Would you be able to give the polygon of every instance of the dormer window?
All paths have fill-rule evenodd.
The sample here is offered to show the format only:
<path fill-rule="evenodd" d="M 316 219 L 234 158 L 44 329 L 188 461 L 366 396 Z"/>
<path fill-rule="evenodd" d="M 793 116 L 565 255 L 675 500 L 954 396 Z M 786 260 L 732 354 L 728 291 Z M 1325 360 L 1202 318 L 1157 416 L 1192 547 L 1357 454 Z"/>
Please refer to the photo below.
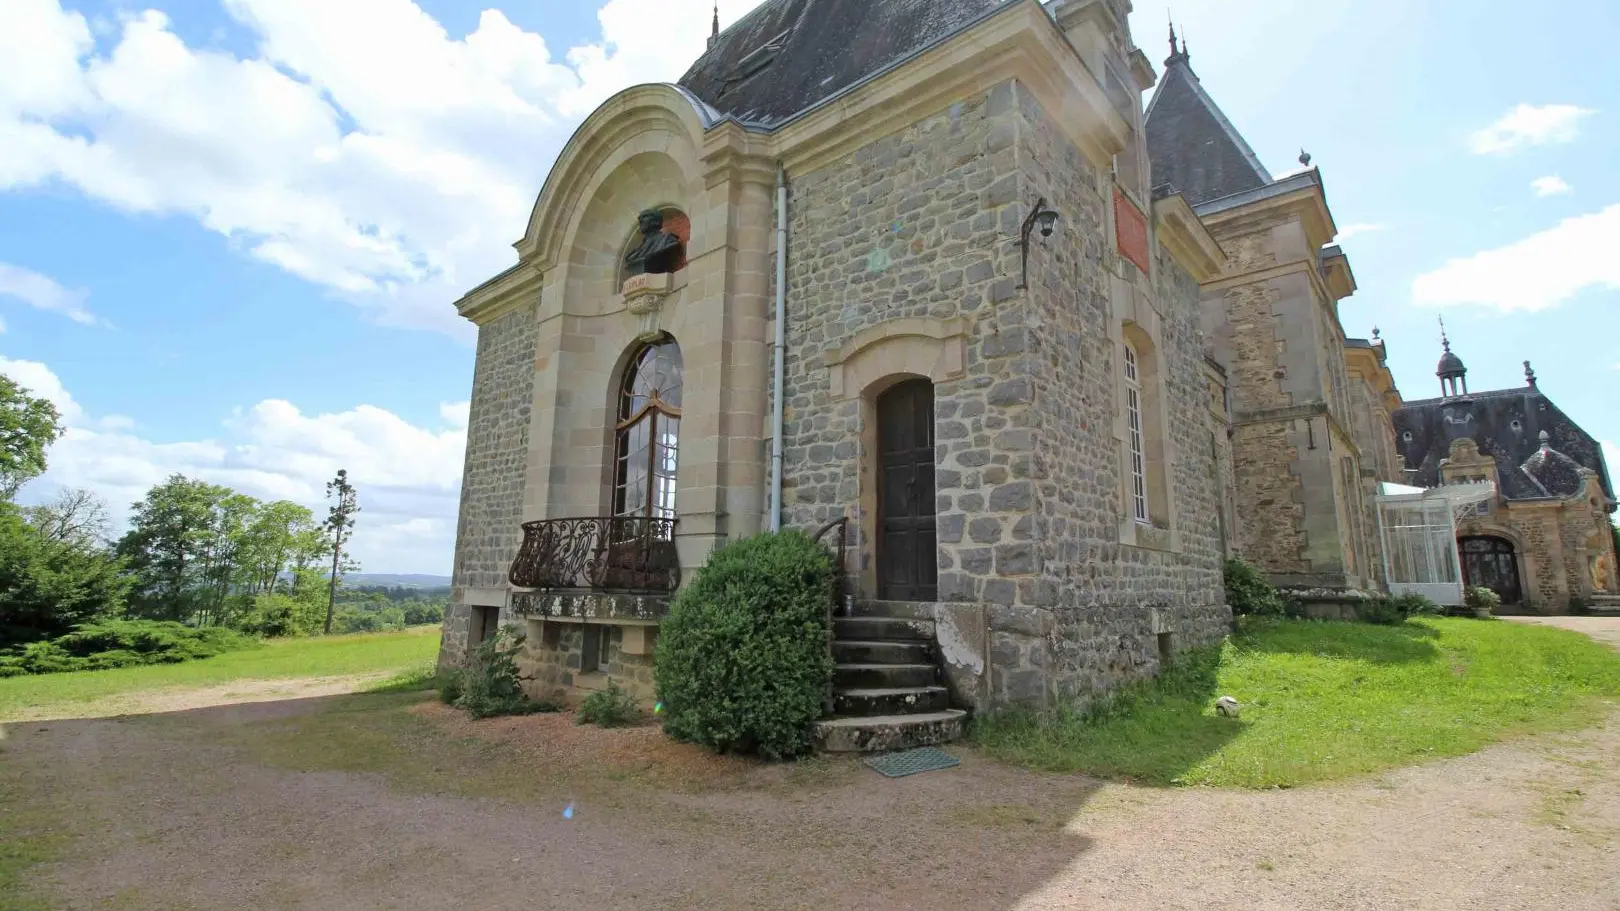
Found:
<path fill-rule="evenodd" d="M 789 29 L 779 34 L 741 59 L 738 63 L 736 71 L 728 78 L 728 82 L 740 82 L 756 74 L 770 65 L 785 45 L 793 30 Z"/>

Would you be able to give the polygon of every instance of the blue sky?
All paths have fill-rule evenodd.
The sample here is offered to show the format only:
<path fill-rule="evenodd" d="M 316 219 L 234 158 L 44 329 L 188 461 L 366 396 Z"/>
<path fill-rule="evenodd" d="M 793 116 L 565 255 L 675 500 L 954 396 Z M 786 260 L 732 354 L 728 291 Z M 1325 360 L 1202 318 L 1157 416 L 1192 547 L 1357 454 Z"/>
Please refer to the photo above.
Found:
<path fill-rule="evenodd" d="M 319 507 L 325 478 L 347 466 L 366 506 L 355 547 L 370 572 L 449 571 L 472 360 L 471 329 L 454 318 L 453 300 L 505 265 L 550 163 L 576 124 L 612 92 L 637 82 L 674 79 L 701 50 L 710 15 L 706 0 L 613 0 L 607 3 L 320 0 L 4 0 L 0 23 L 0 369 L 60 402 L 72 428 L 53 453 L 53 470 L 23 494 L 40 499 L 60 485 L 93 487 L 120 509 L 172 470 Z M 1526 16 L 1523 3 L 1330 0 L 1299 8 L 1266 0 L 1179 0 L 1174 7 L 1202 82 L 1276 175 L 1292 169 L 1302 146 L 1320 168 L 1361 289 L 1340 308 L 1350 335 L 1381 329 L 1407 398 L 1434 396 L 1440 314 L 1477 390 L 1523 383 L 1521 361 L 1533 360 L 1543 389 L 1598 438 L 1620 443 L 1620 345 L 1620 169 L 1620 65 L 1611 59 L 1620 10 L 1595 0 Z M 1131 22 L 1138 42 L 1156 63 L 1165 56 L 1165 3 L 1138 3 Z M 744 13 L 753 0 L 723 0 L 724 23 Z"/>

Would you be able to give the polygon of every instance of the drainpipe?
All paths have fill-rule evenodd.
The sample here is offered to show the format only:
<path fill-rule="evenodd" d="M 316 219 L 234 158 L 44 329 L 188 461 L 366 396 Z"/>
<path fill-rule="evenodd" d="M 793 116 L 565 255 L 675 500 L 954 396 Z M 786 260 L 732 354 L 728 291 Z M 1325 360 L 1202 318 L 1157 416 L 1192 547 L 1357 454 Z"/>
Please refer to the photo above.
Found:
<path fill-rule="evenodd" d="M 779 160 L 777 167 L 776 196 L 776 243 L 774 372 L 772 430 L 772 457 L 770 507 L 770 531 L 777 532 L 781 529 L 784 453 L 784 367 L 786 344 L 785 322 L 787 227 L 787 190 L 785 170 Z"/>

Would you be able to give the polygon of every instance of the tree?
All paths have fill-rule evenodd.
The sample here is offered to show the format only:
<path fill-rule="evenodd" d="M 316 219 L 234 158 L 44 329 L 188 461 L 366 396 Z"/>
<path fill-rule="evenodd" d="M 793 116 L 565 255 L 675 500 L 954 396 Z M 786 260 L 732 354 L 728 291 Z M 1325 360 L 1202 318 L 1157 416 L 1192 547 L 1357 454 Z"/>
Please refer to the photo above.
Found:
<path fill-rule="evenodd" d="M 218 511 L 228 497 L 236 496 L 228 489 L 176 474 L 151 490 L 133 506 L 129 530 L 118 544 L 118 554 L 127 560 L 135 580 L 130 605 L 132 613 L 145 618 L 184 621 L 210 606 L 206 584 L 212 571 L 211 561 L 217 560 L 222 521 Z"/>
<path fill-rule="evenodd" d="M 111 526 L 107 503 L 93 492 L 83 489 L 68 489 L 60 492 L 56 498 L 47 504 L 24 508 L 23 513 L 29 523 L 45 538 L 53 541 L 91 546 L 102 546 L 106 544 Z"/>
<path fill-rule="evenodd" d="M 8 377 L 0 375 L 0 498 L 10 501 L 23 484 L 44 472 L 46 465 L 45 451 L 61 435 L 60 415 L 54 405 L 47 400 L 29 395 L 28 391 Z"/>
<path fill-rule="evenodd" d="M 346 470 L 340 469 L 333 480 L 327 483 L 327 495 L 329 499 L 335 497 L 336 501 L 329 509 L 329 513 L 325 526 L 332 547 L 332 563 L 326 619 L 324 629 L 326 634 L 331 634 L 335 608 L 336 593 L 344 547 L 355 524 L 354 514 L 360 511 L 354 487 L 348 481 Z"/>
<path fill-rule="evenodd" d="M 319 526 L 311 510 L 298 504 L 283 500 L 263 505 L 252 518 L 244 532 L 239 558 L 246 593 L 253 595 L 276 591 L 278 580 L 290 564 L 307 567 L 325 551 Z M 296 559 L 302 554 L 307 554 L 300 564 Z"/>
<path fill-rule="evenodd" d="M 59 539 L 47 535 L 24 519 L 20 510 L 8 503 L 0 503 L 0 649 L 64 635 L 82 623 L 119 615 L 130 584 L 120 561 L 98 543 Z"/>

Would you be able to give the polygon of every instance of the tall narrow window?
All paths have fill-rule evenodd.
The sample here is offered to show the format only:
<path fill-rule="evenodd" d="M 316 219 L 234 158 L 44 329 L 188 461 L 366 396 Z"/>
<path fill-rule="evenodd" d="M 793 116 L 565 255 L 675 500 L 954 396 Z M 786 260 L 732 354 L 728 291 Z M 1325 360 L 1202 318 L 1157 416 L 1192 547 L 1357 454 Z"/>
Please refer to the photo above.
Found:
<path fill-rule="evenodd" d="M 613 504 L 614 516 L 675 519 L 675 509 L 683 364 L 678 344 L 668 337 L 638 349 L 627 366 L 619 398 Z"/>
<path fill-rule="evenodd" d="M 1138 358 L 1135 350 L 1128 341 L 1124 346 L 1125 383 L 1132 507 L 1134 519 L 1140 523 L 1149 523 L 1147 476 L 1143 434 L 1142 403 Z"/>

